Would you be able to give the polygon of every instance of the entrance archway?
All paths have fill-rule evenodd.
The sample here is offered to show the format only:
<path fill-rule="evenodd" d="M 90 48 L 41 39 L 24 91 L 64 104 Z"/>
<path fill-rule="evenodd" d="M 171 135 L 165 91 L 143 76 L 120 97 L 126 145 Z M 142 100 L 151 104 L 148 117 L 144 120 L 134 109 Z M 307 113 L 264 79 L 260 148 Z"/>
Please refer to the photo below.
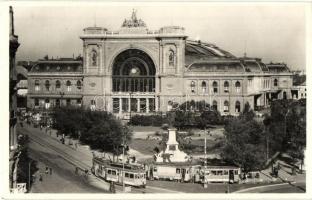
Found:
<path fill-rule="evenodd" d="M 129 49 L 120 53 L 115 59 L 113 63 L 112 72 L 112 79 L 113 105 L 113 112 L 146 112 L 155 111 L 155 82 L 156 68 L 154 63 L 149 55 L 143 51 L 138 49 Z"/>

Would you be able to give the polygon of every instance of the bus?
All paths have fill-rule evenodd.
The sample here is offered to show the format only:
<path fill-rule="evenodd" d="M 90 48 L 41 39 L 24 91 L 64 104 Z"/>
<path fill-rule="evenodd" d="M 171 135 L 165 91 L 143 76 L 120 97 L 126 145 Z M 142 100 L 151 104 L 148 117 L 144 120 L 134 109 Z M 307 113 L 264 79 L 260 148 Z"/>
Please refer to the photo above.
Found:
<path fill-rule="evenodd" d="M 118 162 L 114 162 L 98 157 L 94 157 L 93 160 L 93 164 L 91 170 L 94 175 L 103 179 L 109 182 L 113 182 L 117 184 L 123 184 L 123 183 L 128 186 L 140 187 L 145 188 L 146 186 L 146 176 L 144 168 L 141 165 L 133 163 L 124 163 L 124 167 L 122 163 Z"/>

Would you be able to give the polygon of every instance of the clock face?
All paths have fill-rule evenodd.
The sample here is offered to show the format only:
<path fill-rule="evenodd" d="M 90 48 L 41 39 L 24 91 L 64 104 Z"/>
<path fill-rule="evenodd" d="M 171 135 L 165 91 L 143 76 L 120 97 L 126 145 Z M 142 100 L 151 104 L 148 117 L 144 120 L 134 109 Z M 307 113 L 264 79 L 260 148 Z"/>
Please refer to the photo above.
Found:
<path fill-rule="evenodd" d="M 132 68 L 131 70 L 131 74 L 136 74 L 137 73 L 137 69 L 136 68 Z"/>
<path fill-rule="evenodd" d="M 130 75 L 140 75 L 140 71 L 138 67 L 132 67 L 130 70 Z"/>

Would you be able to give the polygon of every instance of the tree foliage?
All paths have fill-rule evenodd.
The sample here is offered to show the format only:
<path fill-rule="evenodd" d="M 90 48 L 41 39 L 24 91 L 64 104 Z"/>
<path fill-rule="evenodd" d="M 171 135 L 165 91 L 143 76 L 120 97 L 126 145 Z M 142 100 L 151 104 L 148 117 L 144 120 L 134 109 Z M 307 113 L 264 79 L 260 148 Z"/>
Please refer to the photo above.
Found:
<path fill-rule="evenodd" d="M 233 163 L 239 166 L 246 172 L 262 168 L 264 164 L 265 160 L 265 136 L 263 133 L 263 126 L 255 120 L 250 116 L 254 116 L 253 111 L 250 109 L 249 105 L 245 105 L 245 111 L 239 117 L 230 119 L 226 125 L 224 133 L 226 139 L 224 148 L 221 155 L 226 162 Z"/>
<path fill-rule="evenodd" d="M 97 149 L 101 151 L 111 152 L 118 155 L 123 151 L 121 147 L 123 143 L 128 144 L 131 139 L 132 132 L 129 128 L 125 126 L 111 114 L 106 112 L 101 111 L 97 111 L 85 110 L 83 108 L 69 107 L 55 110 L 54 113 L 55 128 L 59 131 L 63 133 L 72 137 L 77 138 L 83 143 L 89 145 L 93 149 Z"/>

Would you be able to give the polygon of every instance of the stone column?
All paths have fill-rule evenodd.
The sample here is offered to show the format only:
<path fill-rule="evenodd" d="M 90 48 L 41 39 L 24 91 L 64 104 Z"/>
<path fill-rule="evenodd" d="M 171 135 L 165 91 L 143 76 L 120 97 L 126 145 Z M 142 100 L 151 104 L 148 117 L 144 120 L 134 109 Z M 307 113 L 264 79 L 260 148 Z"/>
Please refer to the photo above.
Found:
<path fill-rule="evenodd" d="M 131 100 L 129 96 L 128 101 L 128 111 L 130 114 L 131 110 Z"/>
<path fill-rule="evenodd" d="M 137 111 L 139 114 L 140 110 L 140 98 L 137 98 Z"/>
<path fill-rule="evenodd" d="M 122 113 L 122 98 L 119 98 L 119 113 Z"/>
<path fill-rule="evenodd" d="M 146 98 L 146 113 L 149 113 L 149 98 Z"/>
<path fill-rule="evenodd" d="M 158 112 L 159 110 L 159 101 L 158 96 L 155 96 L 155 112 Z"/>

